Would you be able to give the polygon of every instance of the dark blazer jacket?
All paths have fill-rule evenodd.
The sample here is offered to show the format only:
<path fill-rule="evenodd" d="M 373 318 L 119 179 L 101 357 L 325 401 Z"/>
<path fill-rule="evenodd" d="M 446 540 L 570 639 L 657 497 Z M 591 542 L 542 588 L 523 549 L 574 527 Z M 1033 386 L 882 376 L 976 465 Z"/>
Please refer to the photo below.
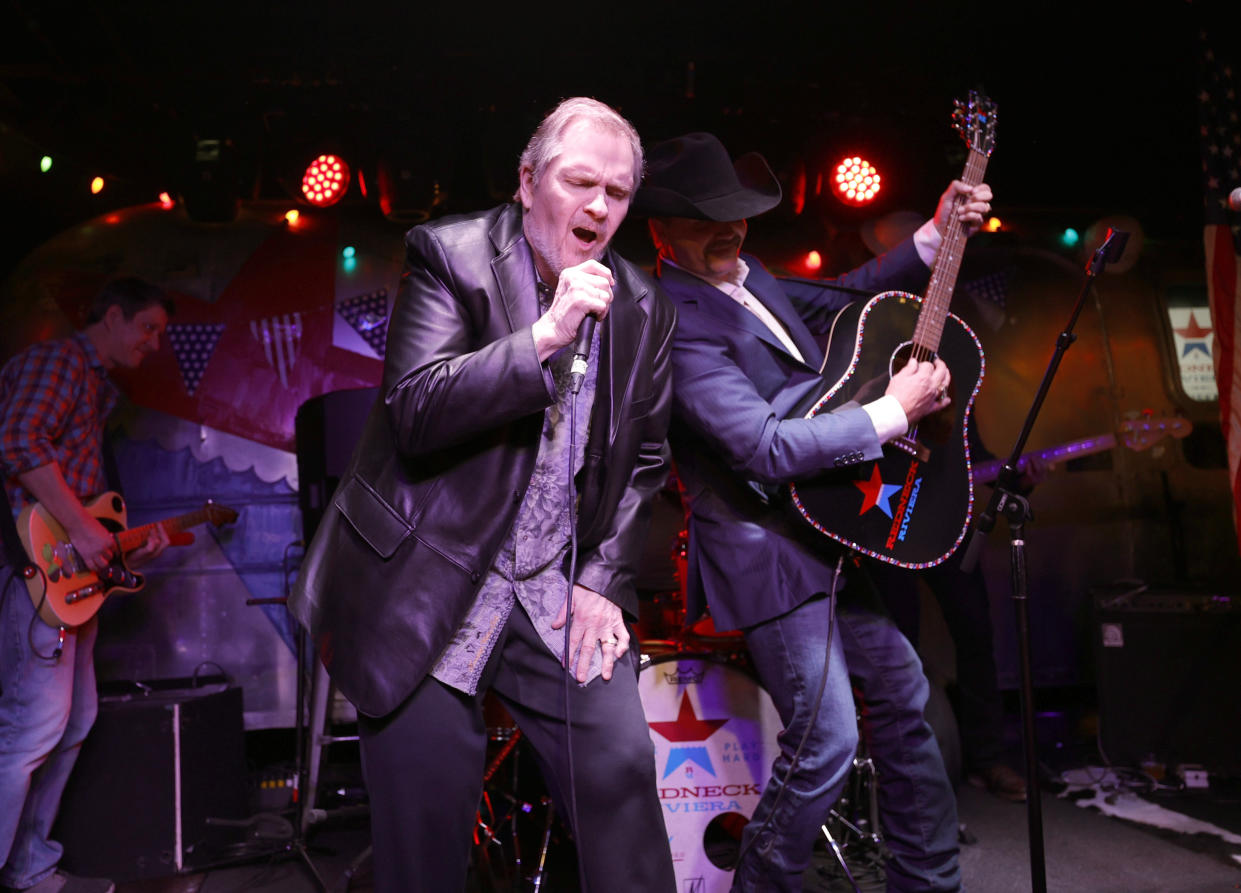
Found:
<path fill-rule="evenodd" d="M 481 214 L 448 218 L 411 229 L 406 237 L 407 260 L 390 322 L 382 387 L 351 461 L 311 543 L 289 601 L 290 609 L 317 639 L 322 660 L 339 689 L 365 714 L 381 717 L 399 705 L 431 669 L 465 617 L 514 520 L 533 471 L 546 408 L 555 400 L 554 390 L 538 360 L 530 328 L 538 313 L 532 256 L 521 231 L 521 206 L 512 203 Z M 632 618 L 636 617 L 633 562 L 641 551 L 650 496 L 662 486 L 668 467 L 666 433 L 671 403 L 670 358 L 674 310 L 647 275 L 610 251 L 603 261 L 616 277 L 611 310 L 600 326 L 599 376 L 584 465 L 578 476 L 578 582 L 615 602 Z"/>
<path fill-rule="evenodd" d="M 661 264 L 656 275 L 677 309 L 678 321 L 673 350 L 674 410 L 670 437 L 676 466 L 690 505 L 687 595 L 687 619 L 692 620 L 701 612 L 705 598 L 718 629 L 746 627 L 782 614 L 808 598 L 831 587 L 836 549 L 832 541 L 792 514 L 780 486 L 810 473 L 876 458 L 883 452 L 867 413 L 855 403 L 810 419 L 786 417 L 803 398 L 827 391 L 819 372 L 824 355 L 813 334 L 827 334 L 838 311 L 853 299 L 812 280 L 776 280 L 756 258 L 744 256 L 750 270 L 745 286 L 784 324 L 805 361 L 796 360 L 762 322 L 719 289 L 669 264 Z M 833 282 L 873 292 L 898 289 L 916 292 L 925 286 L 929 273 L 909 239 L 889 252 Z"/>

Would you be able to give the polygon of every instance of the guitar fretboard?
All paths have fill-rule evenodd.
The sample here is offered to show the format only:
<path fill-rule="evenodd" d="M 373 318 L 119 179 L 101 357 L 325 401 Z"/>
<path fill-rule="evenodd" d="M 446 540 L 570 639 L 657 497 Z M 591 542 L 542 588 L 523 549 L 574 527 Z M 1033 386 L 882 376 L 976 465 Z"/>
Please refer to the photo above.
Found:
<path fill-rule="evenodd" d="M 207 505 L 201 509 L 178 516 L 127 529 L 117 534 L 117 540 L 123 553 L 127 553 L 143 545 L 151 532 L 157 525 L 162 526 L 167 533 L 172 534 L 207 522 L 211 517 L 212 505 Z"/>
<path fill-rule="evenodd" d="M 1086 438 L 1036 452 L 1024 454 L 1019 458 L 1017 470 L 1023 469 L 1031 456 L 1052 462 L 1059 462 L 1066 459 L 1098 453 L 1114 448 L 1118 444 L 1114 434 L 1105 434 L 1094 437 Z M 997 479 L 1007 459 L 996 459 L 974 465 L 972 476 L 975 483 L 987 483 Z"/>
<path fill-rule="evenodd" d="M 945 321 L 959 272 L 967 236 L 963 225 L 955 213 L 948 222 L 929 282 L 913 337 L 918 359 L 927 359 L 937 351 L 941 340 Z M 962 178 L 971 187 L 982 184 L 989 156 L 971 146 Z"/>

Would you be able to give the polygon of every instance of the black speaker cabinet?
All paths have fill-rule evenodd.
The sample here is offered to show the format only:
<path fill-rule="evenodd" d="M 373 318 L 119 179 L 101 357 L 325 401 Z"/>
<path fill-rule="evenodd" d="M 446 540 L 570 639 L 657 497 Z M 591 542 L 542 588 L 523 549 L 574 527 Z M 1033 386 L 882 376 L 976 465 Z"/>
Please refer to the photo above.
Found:
<path fill-rule="evenodd" d="M 208 825 L 208 817 L 236 821 L 247 816 L 246 760 L 240 688 L 216 688 L 211 691 L 179 690 L 129 698 L 101 700 L 98 718 L 82 749 L 63 798 L 53 837 L 64 845 L 63 867 L 77 874 L 108 877 L 120 881 L 164 876 L 217 864 L 224 852 L 238 841 L 243 833 L 237 826 Z"/>
<path fill-rule="evenodd" d="M 1114 765 L 1136 765 L 1151 758 L 1171 768 L 1180 763 L 1200 764 L 1214 774 L 1241 775 L 1241 604 L 1223 597 L 1169 592 L 1144 592 L 1129 596 L 1096 597 L 1095 651 L 1101 739 L 1105 753 Z"/>
<path fill-rule="evenodd" d="M 299 481 L 299 504 L 303 519 L 303 536 L 307 543 L 312 538 L 353 452 L 378 393 L 377 387 L 330 392 L 305 401 L 298 409 L 295 419 L 295 434 Z"/>

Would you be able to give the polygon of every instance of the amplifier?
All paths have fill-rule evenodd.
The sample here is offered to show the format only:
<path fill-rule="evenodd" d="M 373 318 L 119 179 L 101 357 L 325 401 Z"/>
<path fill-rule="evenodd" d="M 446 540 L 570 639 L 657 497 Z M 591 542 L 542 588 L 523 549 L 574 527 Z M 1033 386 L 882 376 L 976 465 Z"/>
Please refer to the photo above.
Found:
<path fill-rule="evenodd" d="M 76 874 L 110 877 L 119 881 L 165 876 L 216 864 L 225 850 L 235 845 L 241 833 L 236 827 L 208 825 L 208 818 L 243 819 L 247 816 L 246 764 L 241 688 L 219 688 L 157 692 L 142 697 L 102 698 L 97 721 L 84 744 L 64 795 L 53 835 L 65 848 L 62 864 Z"/>
<path fill-rule="evenodd" d="M 1241 775 L 1241 602 L 1224 596 L 1189 593 L 1145 592 L 1095 597 L 1094 648 L 1102 746 L 1108 758 L 1116 765 L 1137 765 L 1150 759 L 1171 766 L 1182 763 L 1199 764 L 1215 774 Z"/>

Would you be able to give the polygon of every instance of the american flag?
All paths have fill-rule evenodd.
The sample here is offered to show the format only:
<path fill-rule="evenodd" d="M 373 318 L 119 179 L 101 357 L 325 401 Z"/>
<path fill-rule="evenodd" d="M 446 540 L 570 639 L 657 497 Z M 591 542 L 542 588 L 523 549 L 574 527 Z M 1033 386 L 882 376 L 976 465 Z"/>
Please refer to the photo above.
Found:
<path fill-rule="evenodd" d="M 1213 355 L 1220 402 L 1221 422 L 1226 441 L 1234 512 L 1234 525 L 1241 548 L 1241 360 L 1241 314 L 1238 310 L 1239 280 L 1238 246 L 1241 233 L 1241 214 L 1228 208 L 1229 192 L 1241 186 L 1241 128 L 1238 121 L 1238 105 L 1232 69 L 1214 53 L 1204 34 L 1202 80 L 1199 102 L 1202 144 L 1205 203 L 1204 236 L 1207 284 L 1216 338 Z"/>

